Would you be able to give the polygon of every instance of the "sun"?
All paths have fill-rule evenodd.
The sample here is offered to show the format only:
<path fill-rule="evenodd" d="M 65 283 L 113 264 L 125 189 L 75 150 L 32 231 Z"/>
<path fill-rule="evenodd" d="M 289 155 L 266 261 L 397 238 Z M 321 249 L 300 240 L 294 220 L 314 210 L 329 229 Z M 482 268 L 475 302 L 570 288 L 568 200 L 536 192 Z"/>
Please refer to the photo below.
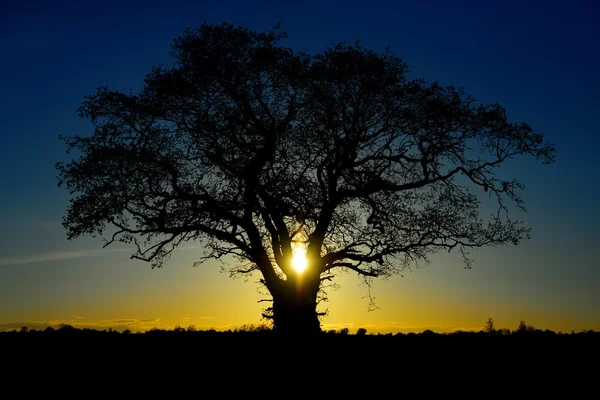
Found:
<path fill-rule="evenodd" d="M 306 268 L 308 264 L 307 258 L 306 257 L 306 253 L 304 249 L 300 247 L 297 247 L 293 249 L 292 267 L 299 273 L 302 273 Z"/>

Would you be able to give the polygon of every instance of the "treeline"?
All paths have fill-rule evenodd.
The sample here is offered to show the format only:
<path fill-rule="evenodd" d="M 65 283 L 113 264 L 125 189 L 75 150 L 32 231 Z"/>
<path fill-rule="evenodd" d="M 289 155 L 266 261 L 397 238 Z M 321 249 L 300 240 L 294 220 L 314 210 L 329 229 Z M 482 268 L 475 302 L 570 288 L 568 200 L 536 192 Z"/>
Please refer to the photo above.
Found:
<path fill-rule="evenodd" d="M 224 331 L 197 329 L 193 326 L 164 329 L 155 328 L 144 332 L 132 332 L 128 330 L 78 328 L 67 324 L 38 330 L 22 328 L 0 333 L 0 354 L 5 365 L 21 364 L 24 368 L 45 363 L 66 363 L 71 370 L 84 371 L 83 365 L 132 364 L 162 369 L 178 366 L 179 370 L 193 361 L 203 370 L 224 371 L 233 367 L 253 371 L 262 367 L 272 369 L 293 364 L 297 367 L 321 361 L 343 365 L 386 365 L 392 360 L 397 360 L 396 364 L 412 370 L 426 370 L 433 366 L 460 363 L 472 368 L 484 359 L 495 365 L 510 365 L 516 360 L 527 360 L 527 366 L 575 365 L 583 359 L 596 360 L 600 353 L 600 332 L 588 331 L 565 333 L 537 329 L 522 323 L 516 330 L 490 328 L 471 332 L 436 333 L 431 330 L 415 333 L 368 333 L 367 328 L 328 330 L 315 337 L 292 337 L 276 335 L 270 327 L 265 325 L 248 325 Z"/>
<path fill-rule="evenodd" d="M 213 329 L 199 330 L 193 325 L 186 327 L 176 326 L 173 330 L 154 328 L 147 331 L 133 332 L 128 329 L 121 331 L 110 328 L 102 330 L 87 328 L 78 328 L 68 324 L 59 324 L 57 328 L 49 326 L 42 330 L 30 329 L 26 326 L 8 331 L 0 332 L 0 337 L 17 335 L 40 336 L 53 336 L 76 335 L 112 337 L 121 336 L 144 336 L 148 337 L 171 336 L 206 336 L 213 337 L 218 336 L 222 337 L 233 336 L 269 336 L 273 334 L 271 327 L 267 325 L 243 325 L 237 328 L 221 331 Z M 600 333 L 592 330 L 584 330 L 579 332 L 571 331 L 570 333 L 556 332 L 548 329 L 544 330 L 536 328 L 521 321 L 516 330 L 505 329 L 496 329 L 493 319 L 489 318 L 481 331 L 456 331 L 448 333 L 437 333 L 431 330 L 425 330 L 419 333 L 380 333 L 372 334 L 368 332 L 366 328 L 359 328 L 353 333 L 347 327 L 339 330 L 329 330 L 323 331 L 322 336 L 326 337 L 349 336 L 390 337 L 503 337 L 533 336 L 538 337 L 577 336 L 591 336 L 600 337 Z"/>

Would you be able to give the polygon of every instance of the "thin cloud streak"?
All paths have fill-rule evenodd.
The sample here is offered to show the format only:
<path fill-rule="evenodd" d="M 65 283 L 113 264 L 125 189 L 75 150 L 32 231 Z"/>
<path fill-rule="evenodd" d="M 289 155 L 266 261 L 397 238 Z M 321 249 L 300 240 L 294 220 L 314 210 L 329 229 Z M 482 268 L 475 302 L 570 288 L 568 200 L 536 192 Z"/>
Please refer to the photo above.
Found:
<path fill-rule="evenodd" d="M 112 248 L 108 247 L 93 250 L 65 251 L 52 252 L 37 254 L 33 254 L 21 256 L 0 258 L 0 267 L 38 263 L 57 261 L 74 259 L 94 256 L 96 255 L 117 252 L 126 252 L 135 253 L 135 249 L 127 248 Z M 179 250 L 196 250 L 203 247 L 200 245 L 179 246 Z"/>
<path fill-rule="evenodd" d="M 129 249 L 103 249 L 99 250 L 66 251 L 64 251 L 21 256 L 0 258 L 0 267 L 7 266 L 19 265 L 57 261 L 74 259 L 88 257 L 109 252 L 117 252 L 132 251 Z"/>
<path fill-rule="evenodd" d="M 362 328 L 366 329 L 368 333 L 379 333 L 383 334 L 390 333 L 420 333 L 426 330 L 430 330 L 437 333 L 451 333 L 459 331 L 476 331 L 474 332 L 480 331 L 484 327 L 467 327 L 445 326 L 397 326 L 395 321 L 391 321 L 386 324 L 366 324 L 344 323 L 339 323 L 323 324 L 322 327 L 323 331 L 334 330 L 338 331 L 344 328 L 348 328 L 351 333 L 354 333 L 357 329 Z"/>
<path fill-rule="evenodd" d="M 30 329 L 43 330 L 49 327 L 56 329 L 62 324 L 72 326 L 79 329 L 84 329 L 84 328 L 100 330 L 111 328 L 121 331 L 128 329 L 132 331 L 145 331 L 163 325 L 160 318 L 134 319 L 124 319 L 92 320 L 88 320 L 84 317 L 75 317 L 75 318 L 38 321 L 30 321 L 16 322 L 0 323 L 0 331 L 9 331 L 19 329 L 24 326 Z"/>
<path fill-rule="evenodd" d="M 77 316 L 72 316 L 71 318 L 63 319 L 12 322 L 0 323 L 0 332 L 7 331 L 19 330 L 23 327 L 27 327 L 28 329 L 43 330 L 49 327 L 57 329 L 62 325 L 70 325 L 78 329 L 84 329 L 105 330 L 110 328 L 117 331 L 121 331 L 129 330 L 133 332 L 144 332 L 155 328 L 162 329 L 171 330 L 181 325 L 171 323 L 169 324 L 162 322 L 160 318 L 144 318 L 140 319 L 136 318 L 106 319 L 89 319 L 85 317 Z M 211 316 L 205 316 L 188 320 L 189 325 L 193 325 L 200 330 L 206 330 L 210 329 L 223 330 L 232 329 L 232 325 L 217 326 L 202 324 L 194 324 L 195 321 L 209 320 L 214 318 Z"/>

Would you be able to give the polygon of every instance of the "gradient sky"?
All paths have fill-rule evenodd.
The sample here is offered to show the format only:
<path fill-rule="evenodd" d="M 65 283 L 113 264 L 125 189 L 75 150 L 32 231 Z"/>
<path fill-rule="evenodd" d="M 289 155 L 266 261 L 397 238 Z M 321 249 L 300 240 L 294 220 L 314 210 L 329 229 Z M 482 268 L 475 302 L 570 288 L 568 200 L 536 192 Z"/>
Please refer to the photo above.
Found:
<path fill-rule="evenodd" d="M 498 327 L 516 329 L 521 319 L 538 328 L 562 331 L 600 330 L 600 260 L 598 199 L 600 182 L 597 158 L 600 147 L 600 51 L 600 7 L 595 0 L 549 1 L 300 1 L 188 1 L 82 1 L 13 1 L 3 5 L 0 17 L 0 330 L 25 326 L 36 328 L 63 323 L 90 327 L 142 330 L 154 327 L 172 328 L 176 325 L 223 329 L 244 324 L 259 324 L 262 305 L 254 281 L 232 280 L 214 263 L 192 268 L 198 249 L 182 248 L 165 268 L 152 270 L 146 262 L 130 260 L 127 247 L 102 249 L 102 240 L 86 238 L 69 241 L 61 224 L 69 194 L 57 185 L 54 163 L 67 157 L 57 134 L 91 134 L 90 122 L 78 118 L 76 111 L 84 96 L 103 84 L 118 90 L 138 90 L 152 65 L 167 63 L 170 41 L 188 26 L 200 26 L 202 15 L 209 22 L 227 22 L 265 31 L 281 20 L 289 36 L 286 46 L 316 53 L 335 41 L 353 41 L 358 37 L 365 46 L 380 51 L 387 45 L 410 66 L 410 76 L 462 87 L 484 103 L 497 102 L 505 106 L 512 121 L 525 121 L 557 145 L 557 163 L 548 167 L 523 160 L 506 168 L 525 182 L 528 213 L 518 216 L 533 228 L 532 239 L 519 245 L 473 251 L 476 261 L 471 271 L 465 269 L 458 254 L 438 254 L 429 265 L 375 284 L 372 291 L 379 310 L 368 312 L 365 288 L 353 274 L 342 276 L 340 289 L 330 292 L 323 328 L 364 327 L 370 332 L 479 330 L 490 316 Z"/>

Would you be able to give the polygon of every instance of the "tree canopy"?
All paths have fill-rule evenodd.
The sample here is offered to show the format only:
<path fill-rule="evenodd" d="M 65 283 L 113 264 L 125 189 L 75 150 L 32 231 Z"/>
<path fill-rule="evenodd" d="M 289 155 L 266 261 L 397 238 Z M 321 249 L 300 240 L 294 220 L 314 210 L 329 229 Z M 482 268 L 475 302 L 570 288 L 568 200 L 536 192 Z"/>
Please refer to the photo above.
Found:
<path fill-rule="evenodd" d="M 104 87 L 85 99 L 78 112 L 96 126 L 92 136 L 61 136 L 70 151 L 77 151 L 71 160 L 57 163 L 60 184 L 69 188 L 72 198 L 63 223 L 70 239 L 86 234 L 102 234 L 111 226 L 108 244 L 118 240 L 136 245 L 135 257 L 159 266 L 182 242 L 201 242 L 205 251 L 199 260 L 233 258 L 231 273 L 246 274 L 256 271 L 273 296 L 276 328 L 278 299 L 286 298 L 285 304 L 309 303 L 312 315 L 317 289 L 338 269 L 351 270 L 367 278 L 392 275 L 415 263 L 426 262 L 433 252 L 493 245 L 516 243 L 529 236 L 529 229 L 508 212 L 512 205 L 525 209 L 519 193 L 523 187 L 519 180 L 499 177 L 498 169 L 513 157 L 530 156 L 544 163 L 553 163 L 555 148 L 527 124 L 510 122 L 503 107 L 497 104 L 483 105 L 457 87 L 407 79 L 407 66 L 388 49 L 378 54 L 358 43 L 338 43 L 317 54 L 300 53 L 282 45 L 286 35 L 277 27 L 265 33 L 231 25 L 203 23 L 198 29 L 186 29 L 172 44 L 173 65 L 154 67 L 139 94 L 125 93 Z M 301 275 L 292 268 L 294 247 L 305 249 L 309 266 Z M 497 210 L 489 216 L 481 213 L 479 195 L 484 194 L 497 200 Z M 301 285 L 302 300 L 287 293 Z"/>

